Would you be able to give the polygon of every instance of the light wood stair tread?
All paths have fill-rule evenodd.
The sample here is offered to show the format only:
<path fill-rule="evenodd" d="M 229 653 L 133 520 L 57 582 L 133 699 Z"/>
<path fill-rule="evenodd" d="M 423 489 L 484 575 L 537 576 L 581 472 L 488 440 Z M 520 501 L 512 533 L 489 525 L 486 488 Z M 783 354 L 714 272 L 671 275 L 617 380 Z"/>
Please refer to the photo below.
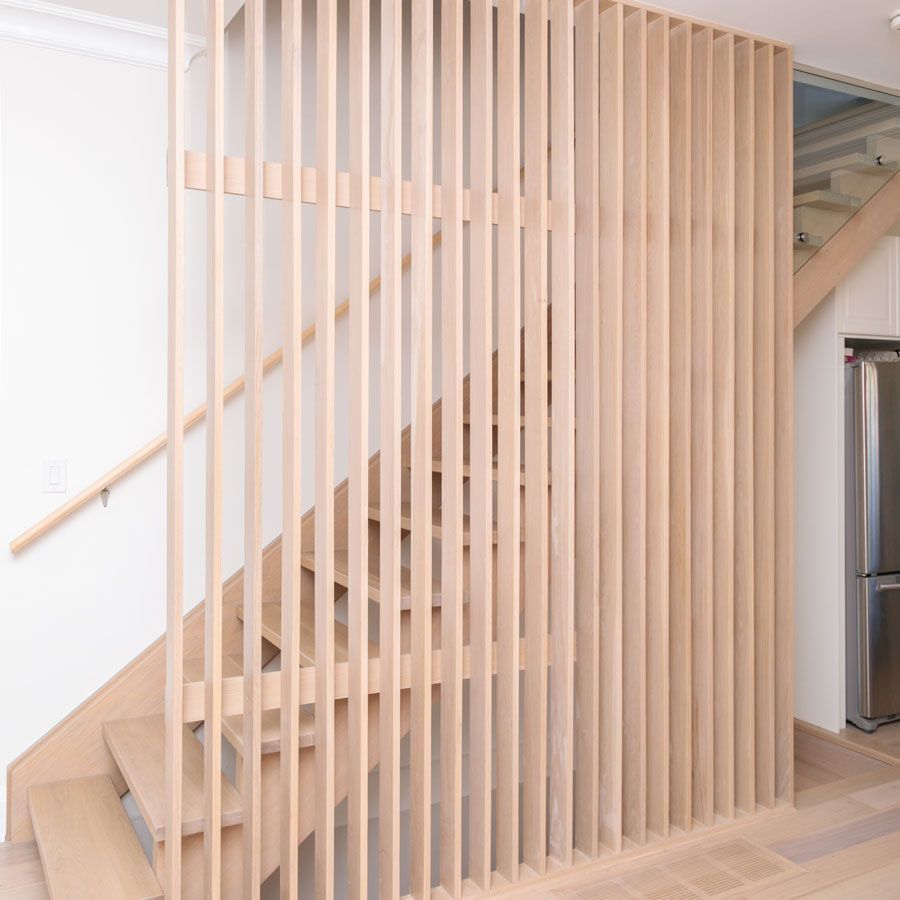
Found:
<path fill-rule="evenodd" d="M 861 198 L 829 190 L 822 189 L 818 190 L 807 191 L 794 195 L 793 202 L 794 207 L 808 207 L 833 211 L 852 211 L 858 209 L 862 204 Z"/>
<path fill-rule="evenodd" d="M 270 601 L 262 603 L 262 619 L 261 628 L 263 638 L 277 648 L 281 649 L 281 601 Z M 307 610 L 304 606 L 300 627 L 300 666 L 315 666 L 315 643 L 314 620 L 312 615 L 307 615 Z M 349 637 L 347 627 L 339 621 L 334 622 L 335 662 L 346 662 L 348 658 Z M 243 623 L 243 604 L 239 604 L 235 607 L 237 616 Z"/>
<path fill-rule="evenodd" d="M 336 550 L 334 554 L 335 583 L 345 587 L 349 587 L 349 553 L 344 550 Z M 400 577 L 400 609 L 411 609 L 411 573 L 408 568 L 401 566 Z M 369 578 L 368 593 L 369 598 L 376 602 L 380 602 L 380 578 L 378 572 L 373 570 L 373 566 L 370 561 L 368 574 Z M 315 553 L 304 553 L 302 557 L 302 564 L 309 572 L 315 572 L 316 568 Z M 439 606 L 441 597 L 439 581 L 432 581 L 432 606 Z"/>
<path fill-rule="evenodd" d="M 163 897 L 163 892 L 142 849 L 109 775 L 101 775 L 35 786 L 28 789 L 28 803 L 50 897 L 68 900 L 144 900 Z"/>
<path fill-rule="evenodd" d="M 834 171 L 852 171 L 864 174 L 882 175 L 886 178 L 897 169 L 897 163 L 892 160 L 884 160 L 880 163 L 873 157 L 861 152 L 855 152 L 833 157 L 829 157 L 794 169 L 794 187 L 807 185 L 828 177 Z"/>
<path fill-rule="evenodd" d="M 38 847 L 35 841 L 0 842 L 0 900 L 45 900 L 49 897 Z"/>
<path fill-rule="evenodd" d="M 154 840 L 161 841 L 165 839 L 166 824 L 165 819 L 165 757 L 166 743 L 165 720 L 162 714 L 104 722 L 103 729 L 105 741 L 132 794 Z M 186 835 L 203 832 L 204 824 L 204 770 L 203 747 L 189 727 L 183 726 L 183 786 L 182 833 Z M 220 775 L 222 782 L 222 826 L 238 824 L 241 820 L 241 800 L 239 794 L 224 775 Z"/>
<path fill-rule="evenodd" d="M 444 466 L 442 458 L 436 458 L 432 460 L 432 471 L 436 473 L 443 473 Z M 462 467 L 462 475 L 464 479 L 471 478 L 471 466 L 466 462 Z M 492 465 L 492 478 L 494 481 L 498 480 L 499 474 L 499 470 L 496 465 Z M 520 469 L 520 484 L 525 485 L 525 467 L 523 464 Z M 548 472 L 547 476 L 549 485 L 550 477 L 550 473 Z M 409 468 L 409 463 L 406 463 L 406 467 Z"/>
<path fill-rule="evenodd" d="M 264 638 L 278 648 L 281 648 L 281 601 L 270 601 L 262 603 L 262 629 Z M 347 625 L 335 618 L 334 623 L 334 649 L 336 662 L 347 662 L 349 650 L 349 634 Z M 301 657 L 309 658 L 311 662 L 305 662 L 301 658 L 301 665 L 315 665 L 314 646 L 314 626 L 311 615 L 306 615 L 305 607 L 301 619 L 301 631 L 313 635 L 312 647 L 307 648 L 310 654 L 301 653 Z M 377 657 L 377 644 L 369 641 L 369 657 Z M 243 608 L 241 604 L 236 608 L 239 619 L 243 620 Z M 301 645 L 304 645 L 304 637 L 301 633 Z"/>
<path fill-rule="evenodd" d="M 280 710 L 263 710 L 261 721 L 262 747 L 263 754 L 278 752 L 280 745 Z M 222 718 L 222 734 L 238 754 L 243 755 L 243 716 L 237 715 Z M 300 710 L 300 747 L 312 746 L 314 742 L 314 717 L 304 710 Z M 184 661 L 184 682 L 189 683 L 204 681 L 204 660 L 193 658 Z M 227 655 L 223 657 L 222 677 L 240 677 L 243 673 L 241 656 Z"/>

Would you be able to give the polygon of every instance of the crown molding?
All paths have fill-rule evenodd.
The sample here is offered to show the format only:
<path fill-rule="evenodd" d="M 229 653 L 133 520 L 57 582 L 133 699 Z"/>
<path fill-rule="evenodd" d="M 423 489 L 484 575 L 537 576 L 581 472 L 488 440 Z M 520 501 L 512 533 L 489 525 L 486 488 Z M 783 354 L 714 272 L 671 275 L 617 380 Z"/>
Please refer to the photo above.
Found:
<path fill-rule="evenodd" d="M 0 0 L 0 40 L 13 41 L 141 67 L 163 70 L 167 68 L 167 30 L 133 21 L 89 12 L 39 0 Z M 205 39 L 195 35 L 185 35 L 185 67 L 206 45 Z"/>

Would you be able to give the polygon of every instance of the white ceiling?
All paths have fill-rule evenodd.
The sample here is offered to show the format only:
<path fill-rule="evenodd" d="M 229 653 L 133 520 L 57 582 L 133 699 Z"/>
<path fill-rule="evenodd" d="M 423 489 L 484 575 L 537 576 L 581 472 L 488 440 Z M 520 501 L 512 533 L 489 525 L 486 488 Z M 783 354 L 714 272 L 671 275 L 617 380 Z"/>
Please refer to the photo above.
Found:
<path fill-rule="evenodd" d="M 661 0 L 660 5 L 677 12 L 793 43 L 797 62 L 828 71 L 900 90 L 900 34 L 891 33 L 887 23 L 889 15 L 900 6 L 900 0 Z M 66 5 L 164 27 L 166 23 L 166 0 L 67 0 Z M 205 29 L 205 0 L 186 0 L 186 23 L 188 31 L 202 34 Z M 226 6 L 238 6 L 233 0 Z"/>
<path fill-rule="evenodd" d="M 900 35 L 891 31 L 888 24 L 889 15 L 900 7 L 900 0 L 662 0 L 659 5 L 682 14 L 704 19 L 794 44 L 795 62 L 853 78 L 900 90 Z"/>

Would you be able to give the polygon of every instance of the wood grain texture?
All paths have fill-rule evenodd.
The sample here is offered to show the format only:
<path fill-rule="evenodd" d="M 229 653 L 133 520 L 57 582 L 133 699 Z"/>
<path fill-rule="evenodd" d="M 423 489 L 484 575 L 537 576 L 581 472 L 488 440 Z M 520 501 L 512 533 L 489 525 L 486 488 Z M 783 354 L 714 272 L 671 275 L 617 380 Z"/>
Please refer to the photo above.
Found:
<path fill-rule="evenodd" d="M 792 192 L 793 146 L 792 57 L 790 51 L 780 49 L 774 56 L 774 109 L 775 209 L 775 420 L 778 425 L 775 434 L 775 651 L 775 740 L 776 796 L 789 803 L 793 802 L 793 688 L 794 672 L 793 597 L 794 571 L 793 427 L 793 281 L 790 275 L 792 264 Z"/>
<path fill-rule="evenodd" d="M 646 840 L 647 766 L 646 539 L 647 317 L 646 261 L 647 257 L 647 13 L 640 9 L 627 14 L 624 23 L 625 136 L 624 145 L 624 246 L 623 346 L 628 348 L 629 360 L 627 377 L 623 372 L 623 464 L 622 487 L 624 497 L 622 533 L 623 549 L 623 824 L 624 835 L 639 846 Z"/>
<path fill-rule="evenodd" d="M 754 176 L 755 172 L 754 49 L 752 42 L 742 41 L 735 46 L 735 422 L 735 594 L 734 652 L 735 656 L 735 807 L 745 813 L 752 814 L 756 806 L 755 769 L 755 650 L 754 439 Z"/>
<path fill-rule="evenodd" d="M 599 191 L 608 201 L 599 205 L 599 317 L 600 337 L 599 416 L 601 427 L 598 446 L 600 477 L 599 539 L 601 548 L 599 561 L 600 621 L 599 841 L 603 847 L 614 852 L 621 849 L 623 829 L 623 487 L 623 319 L 624 297 L 623 272 L 624 242 L 624 8 L 617 3 L 600 12 L 599 117 L 608 126 L 599 130 Z"/>
<path fill-rule="evenodd" d="M 317 330 L 316 348 L 315 523 L 315 647 L 316 661 L 315 710 L 316 733 L 315 756 L 316 789 L 315 812 L 315 891 L 317 900 L 332 900 L 334 892 L 335 730 L 334 566 L 335 542 L 334 441 L 335 349 L 334 303 L 335 299 L 335 217 L 336 83 L 336 7 L 330 0 L 318 0 L 316 20 L 316 122 L 317 202 L 315 227 L 316 291 L 315 309 Z"/>
<path fill-rule="evenodd" d="M 524 727 L 523 844 L 524 862 L 539 875 L 546 869 L 547 689 L 547 662 L 545 638 L 548 626 L 548 510 L 547 363 L 547 251 L 546 228 L 548 178 L 546 149 L 548 136 L 547 108 L 548 62 L 547 36 L 548 0 L 527 0 L 525 7 L 524 90 L 524 122 L 525 208 L 523 300 L 525 376 L 524 511 L 525 528 L 524 573 L 524 624 L 528 663 L 524 681 Z"/>
<path fill-rule="evenodd" d="M 713 678 L 715 811 L 726 818 L 734 816 L 735 735 L 734 730 L 734 592 L 735 562 L 735 247 L 735 158 L 734 35 L 724 34 L 713 40 L 712 82 L 714 86 L 712 104 L 712 256 L 713 401 L 712 432 L 713 491 Z"/>
<path fill-rule="evenodd" d="M 669 803 L 671 824 L 685 832 L 692 828 L 692 726 L 691 531 L 692 484 L 691 479 L 691 368 L 692 346 L 691 318 L 692 304 L 691 163 L 692 37 L 690 24 L 673 24 L 670 41 L 670 153 L 669 170 L 671 227 L 669 249 L 670 290 L 669 481 L 670 486 L 669 509 L 669 719 L 671 754 L 669 762 Z"/>
<path fill-rule="evenodd" d="M 441 553 L 441 616 L 440 845 L 439 882 L 452 897 L 460 894 L 462 875 L 462 745 L 463 567 L 462 516 L 463 509 L 463 277 L 463 8 L 461 0 L 446 0 L 441 6 L 441 76 L 440 98 L 441 120 L 441 170 L 444 241 L 441 262 L 442 345 L 441 478 L 442 536 Z"/>
<path fill-rule="evenodd" d="M 599 148 L 600 76 L 599 4 L 587 3 L 575 9 L 575 46 L 576 68 L 574 108 L 577 139 L 575 146 L 575 180 L 578 187 L 575 198 L 575 415 L 582 424 L 575 433 L 575 561 L 574 584 L 576 659 L 574 677 L 574 848 L 591 858 L 599 849 L 600 804 L 600 510 L 601 499 L 600 448 L 601 437 L 600 390 L 601 351 L 600 304 L 600 152 Z"/>
<path fill-rule="evenodd" d="M 206 334 L 207 354 L 206 539 L 205 583 L 207 601 L 205 611 L 205 661 L 206 705 L 204 721 L 205 842 L 204 847 L 206 893 L 210 900 L 218 900 L 221 893 L 221 801 L 222 737 L 221 697 L 222 661 L 222 558 L 224 374 L 224 14 L 222 0 L 210 0 L 208 7 L 207 142 L 208 182 L 213 186 L 207 197 L 207 301 Z"/>
<path fill-rule="evenodd" d="M 549 627 L 550 637 L 549 734 L 549 855 L 564 865 L 571 864 L 573 848 L 574 725 L 575 577 L 575 187 L 574 132 L 574 13 L 570 0 L 553 0 L 550 10 L 550 90 L 552 94 L 550 138 L 552 142 L 552 218 L 556 225 L 551 235 L 552 301 L 552 399 L 553 419 L 551 456 L 550 537 L 550 564 Z"/>
<path fill-rule="evenodd" d="M 756 801 L 767 808 L 775 804 L 775 763 L 774 718 L 776 685 L 774 667 L 775 613 L 774 563 L 775 555 L 775 406 L 774 402 L 775 350 L 774 292 L 775 288 L 774 255 L 775 242 L 774 225 L 774 51 L 769 45 L 757 47 L 755 66 L 754 130 L 756 136 L 754 186 L 753 371 L 753 431 L 755 591 L 754 620 L 755 648 L 754 677 Z"/>
<path fill-rule="evenodd" d="M 402 173 L 401 137 L 402 97 L 402 4 L 397 0 L 385 0 L 381 6 L 381 121 L 380 125 L 382 193 L 381 240 L 382 289 L 381 294 L 380 350 L 380 544 L 379 648 L 381 663 L 379 782 L 379 895 L 385 900 L 398 896 L 400 889 L 400 734 L 399 723 L 400 691 L 400 535 L 401 461 L 400 446 L 401 422 L 401 276 L 399 263 L 402 254 L 400 197 Z"/>
<path fill-rule="evenodd" d="M 692 133 L 691 180 L 692 186 L 691 291 L 691 599 L 693 719 L 692 804 L 694 818 L 707 825 L 713 822 L 713 570 L 713 485 L 712 452 L 713 423 L 712 234 L 712 31 L 705 29 L 694 34 L 692 52 Z"/>
<path fill-rule="evenodd" d="M 245 14 L 246 44 L 244 57 L 246 197 L 245 208 L 245 281 L 244 330 L 245 399 L 244 408 L 244 648 L 243 653 L 245 698 L 243 732 L 245 748 L 242 769 L 243 894 L 252 900 L 259 897 L 261 881 L 261 802 L 262 586 L 262 432 L 263 398 L 262 345 L 264 273 L 263 166 L 264 39 L 265 13 L 263 0 L 253 0 L 247 5 Z"/>
<path fill-rule="evenodd" d="M 348 896 L 358 898 L 368 896 L 368 697 L 368 585 L 369 535 L 367 511 L 369 492 L 368 472 L 369 440 L 369 295 L 370 241 L 369 224 L 370 70 L 371 14 L 369 0 L 354 0 L 350 7 L 349 24 L 350 79 L 349 83 L 351 202 L 350 231 L 350 302 L 348 496 L 347 504 L 349 581 L 348 598 L 349 639 L 348 756 Z"/>
<path fill-rule="evenodd" d="M 670 367 L 670 272 L 669 243 L 670 221 L 669 146 L 670 134 L 669 77 L 669 19 L 661 15 L 647 22 L 647 170 L 646 383 L 647 449 L 646 470 L 647 534 L 646 540 L 647 696 L 647 828 L 655 834 L 666 838 L 669 828 L 670 685 L 669 680 L 669 585 L 670 557 L 669 538 L 670 483 L 669 479 Z"/>
<path fill-rule="evenodd" d="M 504 137 L 497 145 L 499 205 L 496 254 L 497 282 L 504 287 L 497 294 L 497 525 L 496 632 L 497 636 L 496 739 L 496 764 L 495 771 L 497 814 L 495 819 L 496 869 L 509 882 L 516 882 L 519 870 L 520 687 L 519 652 L 521 606 L 520 555 L 521 508 L 520 504 L 521 436 L 520 402 L 522 267 L 521 262 L 520 95 L 521 81 L 520 16 L 518 0 L 500 0 L 497 21 L 497 108 L 498 130 Z"/>
<path fill-rule="evenodd" d="M 492 417 L 493 282 L 493 232 L 491 207 L 493 178 L 493 4 L 488 0 L 475 0 L 470 5 L 470 164 L 469 293 L 469 411 L 468 450 L 471 469 L 469 492 L 471 538 L 469 552 L 469 623 L 471 671 L 469 698 L 469 761 L 468 876 L 482 891 L 491 888 L 492 805 L 492 713 L 493 549 Z"/>

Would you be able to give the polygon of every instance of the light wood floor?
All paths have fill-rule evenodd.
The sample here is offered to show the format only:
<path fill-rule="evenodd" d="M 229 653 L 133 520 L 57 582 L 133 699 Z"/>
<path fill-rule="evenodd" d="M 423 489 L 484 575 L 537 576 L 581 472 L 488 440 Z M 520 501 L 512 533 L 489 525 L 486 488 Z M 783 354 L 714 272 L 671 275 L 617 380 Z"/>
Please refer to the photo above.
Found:
<path fill-rule="evenodd" d="M 795 733 L 796 809 L 783 808 L 761 818 L 745 819 L 717 831 L 679 837 L 662 849 L 645 848 L 616 863 L 591 864 L 546 883 L 539 890 L 525 886 L 515 892 L 519 896 L 560 900 L 697 900 L 744 897 L 784 900 L 802 897 L 871 900 L 900 898 L 900 726 L 899 722 L 868 736 L 851 728 L 837 737 L 800 724 Z M 0 900 L 45 900 L 48 896 L 35 844 L 0 844 Z"/>
<path fill-rule="evenodd" d="M 688 835 L 655 851 L 644 850 L 627 861 L 586 865 L 578 872 L 563 874 L 538 890 L 525 887 L 514 893 L 521 897 L 569 900 L 704 900 L 708 898 L 767 898 L 777 900 L 806 897 L 830 900 L 897 900 L 900 896 L 900 724 L 878 732 L 876 742 L 860 732 L 827 739 L 800 726 L 796 732 L 795 772 L 797 784 L 796 809 L 784 808 L 760 818 L 748 819 L 703 835 Z M 880 756 L 874 759 L 857 748 L 872 749 Z"/>

